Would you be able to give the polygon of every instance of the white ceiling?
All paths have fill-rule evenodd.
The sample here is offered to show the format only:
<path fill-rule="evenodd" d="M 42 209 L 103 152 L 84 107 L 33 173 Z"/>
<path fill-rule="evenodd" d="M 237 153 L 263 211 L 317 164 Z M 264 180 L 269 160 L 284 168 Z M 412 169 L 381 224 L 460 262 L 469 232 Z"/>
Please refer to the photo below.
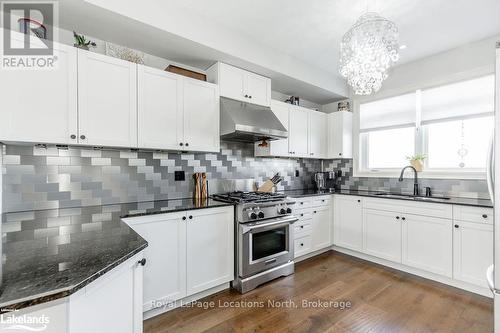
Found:
<path fill-rule="evenodd" d="M 320 104 L 325 104 L 347 95 L 347 86 L 337 71 L 339 46 L 342 36 L 365 10 L 375 11 L 392 20 L 399 26 L 401 44 L 407 45 L 407 49 L 401 51 L 401 64 L 444 51 L 464 44 L 500 34 L 500 0 L 250 0 L 60 0 L 60 23 L 64 28 L 81 32 L 100 39 L 113 42 L 194 67 L 205 69 L 216 61 L 221 61 L 271 77 L 273 89 L 289 95 L 296 95 Z"/>
<path fill-rule="evenodd" d="M 169 0 L 169 4 L 183 7 L 204 16 L 240 33 L 323 69 L 337 74 L 339 46 L 342 36 L 362 13 L 367 10 L 379 12 L 383 16 L 395 22 L 399 27 L 401 44 L 407 45 L 407 49 L 401 52 L 400 64 L 411 61 L 500 33 L 500 0 L 337 0 L 209 0 Z"/>

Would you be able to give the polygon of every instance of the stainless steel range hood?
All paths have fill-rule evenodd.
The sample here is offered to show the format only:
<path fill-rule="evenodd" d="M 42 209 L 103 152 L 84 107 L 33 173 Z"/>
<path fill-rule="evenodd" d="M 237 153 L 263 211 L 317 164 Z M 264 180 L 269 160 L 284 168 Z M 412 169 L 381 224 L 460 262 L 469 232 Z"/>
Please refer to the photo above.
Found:
<path fill-rule="evenodd" d="M 220 131 L 222 139 L 230 141 L 249 142 L 255 142 L 263 140 L 276 140 L 289 137 L 287 131 L 276 116 L 269 107 L 265 107 L 221 97 Z"/>

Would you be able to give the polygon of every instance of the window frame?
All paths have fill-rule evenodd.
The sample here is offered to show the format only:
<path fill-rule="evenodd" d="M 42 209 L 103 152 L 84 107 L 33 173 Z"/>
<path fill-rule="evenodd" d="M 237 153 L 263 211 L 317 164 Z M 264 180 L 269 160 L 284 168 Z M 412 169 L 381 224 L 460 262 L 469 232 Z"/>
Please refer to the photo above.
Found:
<path fill-rule="evenodd" d="M 391 94 L 379 94 L 377 98 L 363 97 L 353 100 L 353 170 L 353 177 L 379 177 L 398 178 L 400 173 L 401 168 L 391 168 L 371 169 L 367 168 L 368 158 L 368 142 L 366 133 L 370 131 L 360 131 L 360 108 L 361 104 L 372 102 L 414 92 L 417 96 L 416 101 L 415 148 L 415 153 L 426 153 L 428 150 L 428 137 L 425 125 L 421 125 L 421 94 L 422 90 L 443 86 L 464 81 L 475 79 L 495 74 L 489 72 L 461 78 L 451 81 L 425 87 L 415 88 L 408 90 L 392 91 Z M 428 168 L 428 161 L 424 161 L 424 170 L 418 174 L 420 178 L 452 179 L 478 179 L 482 180 L 486 178 L 486 168 L 475 168 L 459 169 L 455 168 L 431 169 Z M 469 118 L 478 118 L 486 116 L 484 113 L 472 116 Z"/>

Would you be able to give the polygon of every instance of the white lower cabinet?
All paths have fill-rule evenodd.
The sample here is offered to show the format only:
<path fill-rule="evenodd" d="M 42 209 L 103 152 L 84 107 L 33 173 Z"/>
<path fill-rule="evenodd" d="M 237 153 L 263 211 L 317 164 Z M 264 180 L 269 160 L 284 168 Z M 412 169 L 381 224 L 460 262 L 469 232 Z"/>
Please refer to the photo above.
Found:
<path fill-rule="evenodd" d="M 69 296 L 49 302 L 27 307 L 17 311 L 3 314 L 0 323 L 0 331 L 11 332 L 18 331 L 25 332 L 40 331 L 54 333 L 106 333 L 110 332 L 131 333 L 143 333 L 142 293 L 143 289 L 143 265 L 138 262 L 144 258 L 142 251 L 112 269 Z M 7 319 L 10 317 L 30 319 L 34 322 L 25 321 L 28 328 L 13 328 Z M 43 316 L 47 319 L 46 328 L 44 323 L 35 322 Z"/>
<path fill-rule="evenodd" d="M 127 223 L 142 237 L 148 241 L 148 246 L 144 251 L 144 255 L 147 260 L 147 266 L 144 270 L 144 284 L 143 311 L 147 311 L 152 309 L 182 298 L 186 296 L 186 222 L 182 218 L 186 216 L 185 211 L 176 213 L 146 216 L 127 220 Z"/>
<path fill-rule="evenodd" d="M 332 202 L 329 196 L 316 196 L 314 197 L 304 197 L 296 199 L 294 214 L 299 220 L 294 225 L 294 248 L 295 258 L 297 258 L 315 251 L 318 251 L 330 247 L 332 242 L 331 238 L 332 220 Z"/>
<path fill-rule="evenodd" d="M 368 209 L 363 210 L 363 249 L 365 253 L 392 261 L 401 263 L 401 252 L 402 248 L 401 239 L 401 217 L 398 213 L 374 210 Z"/>
<path fill-rule="evenodd" d="M 327 247 L 331 245 L 331 211 L 330 206 L 325 206 L 321 207 L 312 207 L 312 223 L 311 227 L 312 233 L 312 250 L 319 250 L 323 248 Z"/>
<path fill-rule="evenodd" d="M 452 254 L 453 250 L 452 235 L 452 220 L 446 219 L 406 214 L 403 223 L 402 231 L 403 243 L 402 258 L 402 263 L 406 265 L 449 277 L 452 277 Z"/>
<path fill-rule="evenodd" d="M 485 274 L 486 270 L 493 262 L 493 225 L 491 224 L 460 221 L 454 221 L 454 228 L 453 238 L 454 246 L 454 264 L 453 275 L 455 279 L 484 287 L 488 287 Z"/>
<path fill-rule="evenodd" d="M 367 255 L 400 264 L 400 269 L 432 277 L 425 273 L 432 273 L 449 279 L 450 284 L 473 291 L 488 295 L 485 274 L 486 270 L 493 262 L 493 210 L 490 208 L 416 202 L 375 198 L 365 198 L 343 195 L 334 195 L 333 244 L 337 247 L 357 251 L 362 258 Z"/>
<path fill-rule="evenodd" d="M 185 297 L 210 289 L 233 280 L 234 276 L 234 214 L 232 206 L 228 206 L 139 217 L 125 219 L 126 223 L 147 240 L 149 245 L 144 255 L 148 262 L 144 269 L 144 291 L 143 310 L 147 311 L 161 306 L 170 305 L 174 302 Z"/>
<path fill-rule="evenodd" d="M 142 253 L 140 256 L 136 256 L 110 271 L 70 297 L 69 306 L 69 333 L 108 332 L 138 333 L 142 332 L 143 326 L 142 302 L 143 292 L 143 266 L 137 262 L 142 258 Z"/>
<path fill-rule="evenodd" d="M 234 258 L 234 223 L 233 206 L 220 209 L 212 209 L 192 211 L 188 212 L 187 229 L 186 235 L 187 261 L 187 273 L 186 277 L 187 295 L 191 295 L 206 290 L 224 283 L 233 280 L 234 276 L 233 262 Z"/>
<path fill-rule="evenodd" d="M 363 251 L 363 224 L 362 201 L 361 197 L 351 196 L 334 196 L 334 219 L 333 223 L 334 227 L 333 233 L 335 245 L 349 249 L 359 251 Z"/>

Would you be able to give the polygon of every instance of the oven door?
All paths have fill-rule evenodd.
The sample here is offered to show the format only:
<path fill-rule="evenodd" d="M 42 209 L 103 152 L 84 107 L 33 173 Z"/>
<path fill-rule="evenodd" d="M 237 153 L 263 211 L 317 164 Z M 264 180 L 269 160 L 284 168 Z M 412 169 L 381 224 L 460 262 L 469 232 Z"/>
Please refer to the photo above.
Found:
<path fill-rule="evenodd" d="M 298 219 L 294 217 L 282 217 L 258 223 L 244 224 L 239 224 L 239 261 L 238 265 L 239 269 L 239 276 L 243 278 L 286 263 L 292 260 L 294 256 L 293 241 L 293 229 L 292 224 Z"/>

